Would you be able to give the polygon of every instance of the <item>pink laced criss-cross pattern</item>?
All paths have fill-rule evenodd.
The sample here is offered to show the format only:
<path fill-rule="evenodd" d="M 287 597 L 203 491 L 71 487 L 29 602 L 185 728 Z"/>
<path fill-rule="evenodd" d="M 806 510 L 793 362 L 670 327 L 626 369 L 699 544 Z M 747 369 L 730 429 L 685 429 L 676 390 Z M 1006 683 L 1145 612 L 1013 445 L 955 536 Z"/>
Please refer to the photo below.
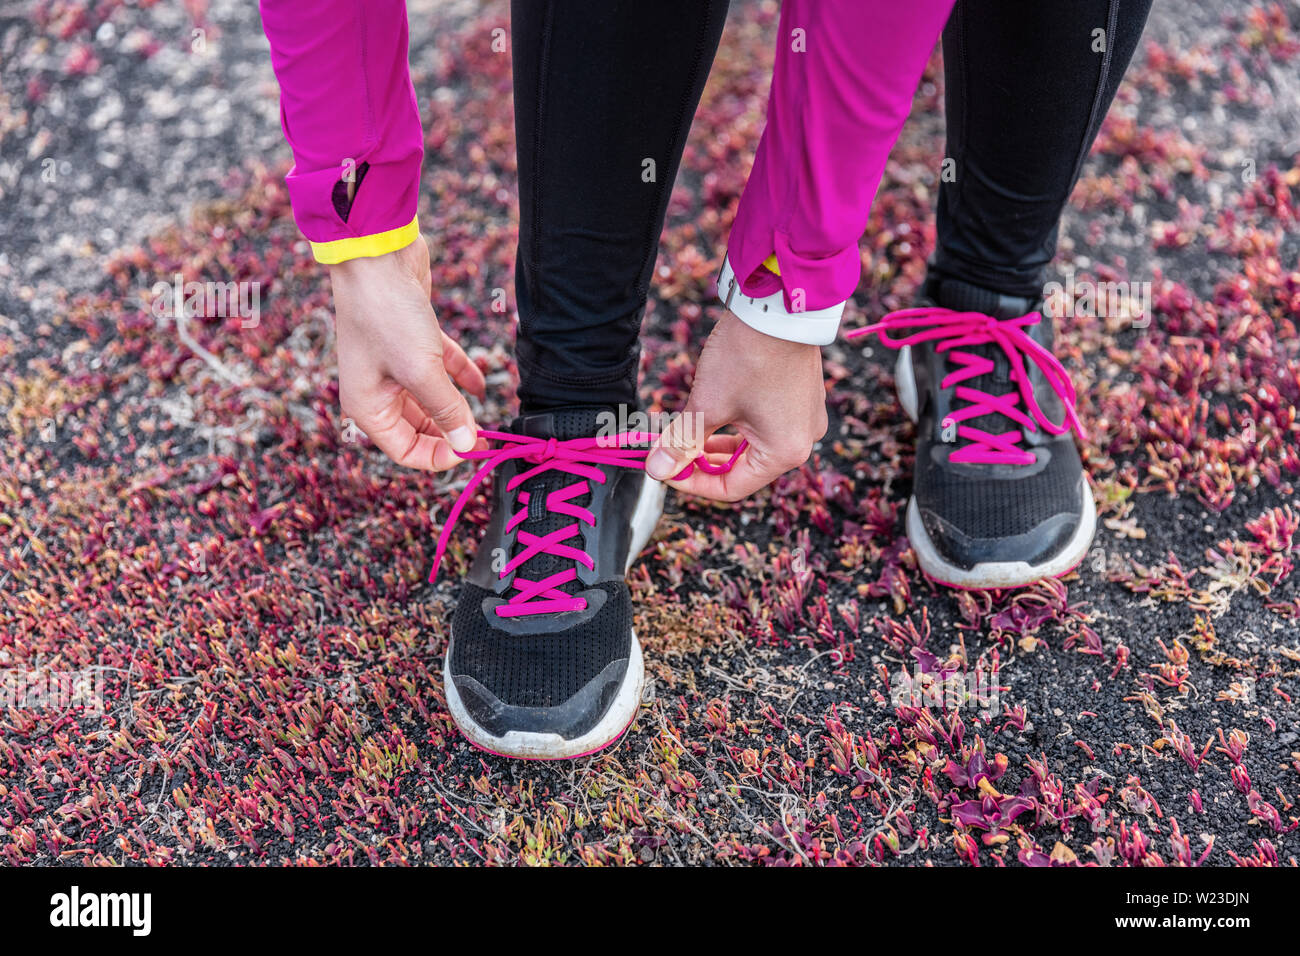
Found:
<path fill-rule="evenodd" d="M 658 436 L 641 432 L 627 432 L 607 437 L 588 437 L 564 440 L 538 438 L 499 431 L 479 431 L 479 437 L 502 444 L 502 448 L 468 452 L 461 457 L 486 463 L 473 475 L 451 509 L 438 540 L 430 581 L 434 580 L 454 528 L 464 508 L 482 482 L 499 464 L 520 458 L 534 467 L 522 470 L 505 484 L 507 493 L 511 491 L 548 470 L 565 473 L 579 480 L 548 493 L 544 505 L 546 511 L 574 518 L 574 523 L 540 536 L 520 529 L 515 542 L 524 547 L 497 572 L 503 580 L 540 552 L 555 555 L 594 570 L 594 561 L 585 551 L 566 542 L 581 535 L 581 525 L 595 526 L 594 513 L 572 502 L 590 491 L 589 482 L 605 483 L 607 477 L 598 465 L 643 468 L 649 447 L 627 447 L 650 444 Z M 510 585 L 517 593 L 495 608 L 500 617 L 583 610 L 587 601 L 563 592 L 559 587 L 577 579 L 576 565 L 535 582 L 516 575 Z M 714 475 L 728 471 L 747 446 L 742 439 L 729 461 L 716 465 L 700 456 L 675 477 L 683 480 L 697 468 Z M 513 531 L 529 517 L 530 493 L 522 490 L 517 496 L 521 509 L 507 520 L 505 532 Z"/>
<path fill-rule="evenodd" d="M 847 338 L 876 333 L 884 345 L 894 349 L 935 341 L 937 350 L 958 366 L 940 381 L 941 389 L 956 386 L 955 397 L 970 404 L 950 412 L 945 421 L 957 425 L 956 436 L 968 442 L 949 456 L 951 462 L 1030 465 L 1038 461 L 1034 453 L 1018 446 L 1025 434 L 1020 429 L 994 434 L 960 422 L 996 412 L 1033 432 L 1041 426 L 1048 434 L 1059 435 L 1073 428 L 1081 437 L 1085 434 L 1074 410 L 1077 395 L 1068 374 L 1055 356 L 1026 333 L 1025 328 L 1042 320 L 1037 312 L 1010 319 L 998 319 L 981 313 L 956 311 L 935 307 L 892 311 L 876 324 L 846 333 Z M 1002 395 L 993 395 L 981 389 L 959 384 L 995 370 L 993 360 L 959 349 L 990 343 L 1000 346 L 1010 362 L 1010 377 L 1018 389 Z M 1038 367 L 1063 403 L 1066 415 L 1060 425 L 1051 422 L 1038 404 L 1023 359 L 1027 357 Z M 904 338 L 894 338 L 890 333 L 904 333 Z M 1018 407 L 1023 397 L 1025 408 Z"/>

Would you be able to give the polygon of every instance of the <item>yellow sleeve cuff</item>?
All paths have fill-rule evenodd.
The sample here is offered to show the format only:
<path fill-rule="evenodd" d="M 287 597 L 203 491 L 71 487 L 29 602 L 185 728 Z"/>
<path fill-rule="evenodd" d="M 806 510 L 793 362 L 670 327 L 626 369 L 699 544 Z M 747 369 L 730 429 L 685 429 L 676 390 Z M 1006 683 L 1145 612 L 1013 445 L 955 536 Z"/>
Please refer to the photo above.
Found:
<path fill-rule="evenodd" d="M 417 216 L 407 225 L 383 232 L 365 236 L 353 237 L 325 242 L 309 242 L 316 261 L 324 264 L 334 264 L 357 258 L 381 256 L 405 247 L 413 242 L 419 234 Z"/>
<path fill-rule="evenodd" d="M 762 262 L 763 266 L 776 275 L 780 277 L 781 273 L 777 259 L 776 254 L 774 253 Z"/>

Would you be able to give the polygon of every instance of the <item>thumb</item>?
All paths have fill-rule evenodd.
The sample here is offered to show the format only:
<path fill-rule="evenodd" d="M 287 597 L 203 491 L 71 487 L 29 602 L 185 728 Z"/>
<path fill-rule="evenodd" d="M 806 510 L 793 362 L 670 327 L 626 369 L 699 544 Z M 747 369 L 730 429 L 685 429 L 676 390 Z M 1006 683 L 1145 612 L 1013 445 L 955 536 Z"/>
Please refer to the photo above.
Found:
<path fill-rule="evenodd" d="M 715 424 L 707 420 L 702 412 L 694 408 L 688 398 L 686 408 L 672 419 L 656 440 L 646 460 L 646 472 L 654 479 L 664 481 L 672 479 L 698 457 L 704 454 L 706 440 L 722 423 Z"/>
<path fill-rule="evenodd" d="M 464 396 L 451 380 L 441 362 L 429 364 L 418 376 L 408 376 L 410 380 L 401 382 L 447 439 L 454 450 L 461 453 L 473 450 L 477 441 L 477 427 L 472 413 Z"/>

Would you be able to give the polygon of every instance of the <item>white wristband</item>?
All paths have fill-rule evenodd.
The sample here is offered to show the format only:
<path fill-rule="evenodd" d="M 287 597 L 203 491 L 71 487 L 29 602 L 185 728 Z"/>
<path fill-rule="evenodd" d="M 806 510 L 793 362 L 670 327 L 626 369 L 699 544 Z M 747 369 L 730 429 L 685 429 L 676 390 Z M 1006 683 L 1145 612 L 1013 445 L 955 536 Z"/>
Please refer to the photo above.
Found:
<path fill-rule="evenodd" d="M 821 346 L 830 344 L 835 340 L 846 302 L 818 310 L 791 312 L 785 307 L 783 293 L 779 291 L 765 297 L 757 298 L 744 295 L 728 258 L 725 258 L 717 283 L 719 299 L 736 317 L 755 330 L 783 340 Z"/>

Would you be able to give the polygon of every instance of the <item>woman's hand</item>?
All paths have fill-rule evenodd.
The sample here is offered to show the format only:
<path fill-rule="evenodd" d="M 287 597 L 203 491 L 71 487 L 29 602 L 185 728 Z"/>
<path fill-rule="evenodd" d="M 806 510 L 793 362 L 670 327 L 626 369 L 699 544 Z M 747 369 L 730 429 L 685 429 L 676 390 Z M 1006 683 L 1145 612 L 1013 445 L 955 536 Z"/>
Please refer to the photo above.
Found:
<path fill-rule="evenodd" d="M 343 410 L 397 465 L 435 471 L 449 469 L 463 460 L 456 452 L 468 452 L 477 445 L 477 427 L 469 406 L 457 386 L 483 399 L 485 392 L 485 377 L 458 344 L 442 333 L 430 304 L 431 278 L 427 245 L 421 236 L 409 246 L 384 256 L 354 259 L 330 267 L 338 338 L 340 399 Z"/>
<path fill-rule="evenodd" d="M 778 339 L 754 330 L 728 312 L 719 320 L 706 343 L 696 367 L 693 386 L 683 413 L 675 417 L 659 437 L 646 462 L 647 473 L 682 491 L 723 501 L 737 501 L 764 487 L 781 474 L 802 464 L 809 457 L 813 444 L 825 434 L 828 424 L 820 347 Z M 698 468 L 682 482 L 670 480 L 702 453 L 712 462 L 726 461 L 744 437 L 749 443 L 729 472 L 709 475 Z M 714 436 L 716 430 L 732 424 L 741 434 Z"/>

